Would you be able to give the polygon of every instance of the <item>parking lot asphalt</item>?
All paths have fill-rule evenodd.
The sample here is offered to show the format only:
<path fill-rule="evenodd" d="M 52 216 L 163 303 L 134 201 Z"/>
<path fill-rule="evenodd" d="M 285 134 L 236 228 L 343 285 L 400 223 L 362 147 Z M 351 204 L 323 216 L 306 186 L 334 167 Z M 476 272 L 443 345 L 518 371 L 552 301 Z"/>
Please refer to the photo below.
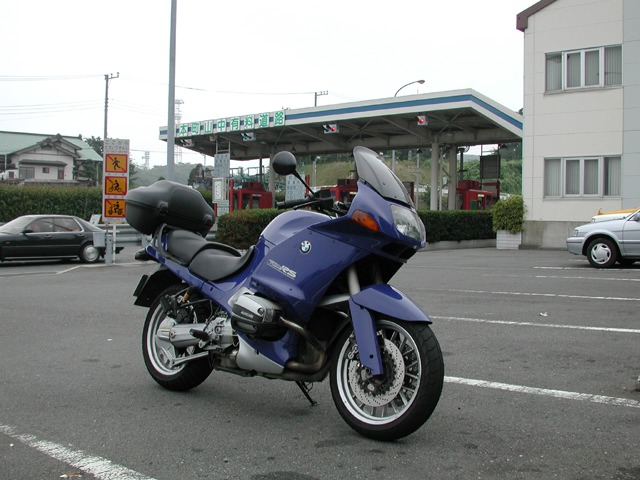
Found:
<path fill-rule="evenodd" d="M 127 246 L 114 265 L 82 265 L 76 262 L 0 263 L 1 318 L 0 358 L 0 479 L 94 478 L 127 480 L 188 478 L 272 480 L 352 479 L 505 479 L 640 479 L 640 393 L 635 389 L 640 369 L 640 266 L 607 270 L 591 269 L 586 260 L 563 251 L 530 250 L 500 251 L 489 248 L 419 252 L 390 282 L 411 297 L 430 315 L 445 358 L 445 385 L 441 399 L 431 419 L 416 433 L 398 442 L 380 443 L 358 436 L 341 420 L 332 402 L 327 381 L 313 386 L 312 395 L 320 404 L 311 408 L 294 384 L 214 372 L 204 384 L 187 394 L 165 391 L 152 381 L 143 364 L 140 343 L 145 310 L 134 306 L 131 294 L 142 274 L 153 270 L 153 264 L 133 261 L 134 246 Z"/>

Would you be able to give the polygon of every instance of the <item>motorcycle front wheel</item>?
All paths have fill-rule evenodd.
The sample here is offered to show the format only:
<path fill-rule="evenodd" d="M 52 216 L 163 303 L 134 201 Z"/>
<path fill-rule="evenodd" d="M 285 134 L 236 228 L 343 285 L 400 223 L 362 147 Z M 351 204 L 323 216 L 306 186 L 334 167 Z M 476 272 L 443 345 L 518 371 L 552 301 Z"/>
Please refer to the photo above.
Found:
<path fill-rule="evenodd" d="M 442 355 L 438 342 L 428 324 L 383 319 L 376 322 L 379 346 L 382 353 L 383 375 L 372 376 L 368 368 L 361 364 L 353 331 L 345 333 L 340 340 L 332 362 L 330 384 L 333 400 L 341 416 L 351 428 L 365 436 L 377 440 L 390 441 L 404 437 L 414 432 L 426 422 L 436 407 L 442 390 L 444 378 L 444 367 Z"/>
<path fill-rule="evenodd" d="M 143 356 L 148 372 L 157 383 L 168 389 L 176 391 L 186 391 L 199 385 L 209 376 L 214 368 L 208 355 L 197 359 L 175 365 L 174 361 L 197 353 L 195 346 L 179 349 L 157 335 L 159 328 L 169 328 L 176 323 L 202 323 L 210 313 L 208 302 L 179 308 L 176 319 L 170 318 L 161 302 L 163 297 L 175 295 L 185 288 L 181 285 L 173 285 L 164 290 L 154 301 L 148 312 L 143 330 L 142 341 Z M 191 300 L 196 300 L 196 295 Z"/>

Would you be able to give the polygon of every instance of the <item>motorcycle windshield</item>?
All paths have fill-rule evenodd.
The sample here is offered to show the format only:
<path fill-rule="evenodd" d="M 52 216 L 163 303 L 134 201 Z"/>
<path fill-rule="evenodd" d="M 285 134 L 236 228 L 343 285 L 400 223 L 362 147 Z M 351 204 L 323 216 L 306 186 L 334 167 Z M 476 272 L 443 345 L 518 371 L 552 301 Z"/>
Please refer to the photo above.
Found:
<path fill-rule="evenodd" d="M 354 148 L 354 155 L 358 179 L 365 182 L 384 198 L 401 202 L 413 207 L 413 203 L 407 190 L 398 177 L 388 168 L 379 154 L 365 147 L 359 147 Z"/>

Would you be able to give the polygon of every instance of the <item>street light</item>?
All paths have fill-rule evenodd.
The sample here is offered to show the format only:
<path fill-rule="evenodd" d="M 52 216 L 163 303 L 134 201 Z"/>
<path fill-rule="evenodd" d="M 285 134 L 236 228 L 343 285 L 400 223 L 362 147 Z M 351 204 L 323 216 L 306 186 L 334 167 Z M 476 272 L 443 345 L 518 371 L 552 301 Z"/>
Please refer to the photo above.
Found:
<path fill-rule="evenodd" d="M 401 87 L 395 92 L 394 97 L 396 97 L 400 91 L 404 88 L 413 84 L 424 84 L 425 80 L 421 79 L 419 80 L 413 81 L 406 84 Z M 395 173 L 395 150 L 396 149 L 392 150 L 392 166 L 391 170 Z"/>
<path fill-rule="evenodd" d="M 422 80 L 413 81 L 406 84 L 399 88 L 394 95 L 394 97 L 396 97 L 400 91 L 404 88 L 413 84 L 424 84 L 425 82 L 425 80 L 421 79 Z"/>

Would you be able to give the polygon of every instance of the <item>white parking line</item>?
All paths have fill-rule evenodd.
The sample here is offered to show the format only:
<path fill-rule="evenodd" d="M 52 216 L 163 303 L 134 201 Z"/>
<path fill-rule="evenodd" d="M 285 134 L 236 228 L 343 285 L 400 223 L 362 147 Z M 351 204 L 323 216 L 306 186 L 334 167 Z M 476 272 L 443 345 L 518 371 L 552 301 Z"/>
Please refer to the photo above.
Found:
<path fill-rule="evenodd" d="M 540 327 L 557 328 L 594 331 L 598 331 L 622 333 L 633 333 L 640 334 L 640 329 L 617 328 L 613 327 L 596 327 L 561 324 L 550 324 L 531 322 L 509 321 L 462 317 L 438 316 L 430 316 L 431 319 L 462 321 L 479 323 L 500 324 L 505 325 L 528 326 Z"/>
<path fill-rule="evenodd" d="M 446 376 L 445 382 L 472 386 L 477 387 L 496 389 L 519 393 L 533 394 L 571 400 L 584 401 L 603 404 L 636 408 L 640 408 L 640 401 L 622 398 L 565 391 L 522 386 L 488 381 Z"/>
<path fill-rule="evenodd" d="M 59 444 L 53 442 L 37 439 L 35 436 L 16 432 L 15 427 L 0 424 L 0 432 L 33 448 L 53 458 L 76 468 L 86 473 L 93 475 L 100 480 L 154 480 L 154 479 L 122 466 L 116 464 L 104 458 L 97 456 L 88 454 L 80 450 L 72 450 Z"/>
<path fill-rule="evenodd" d="M 615 278 L 599 277 L 577 276 L 569 276 L 547 275 L 520 275 L 512 274 L 514 275 L 504 274 L 483 274 L 482 277 L 493 277 L 504 278 L 508 277 L 521 278 L 554 279 L 571 280 L 584 280 L 609 281 L 634 282 L 640 282 L 640 278 Z"/>
<path fill-rule="evenodd" d="M 563 298 L 569 298 L 587 300 L 604 300 L 627 301 L 640 301 L 640 298 L 621 297 L 599 296 L 571 295 L 564 294 L 546 293 L 515 292 L 499 291 L 489 291 L 467 290 L 460 290 L 450 289 L 446 292 L 468 293 L 475 294 L 483 294 L 519 296 L 544 297 Z"/>

